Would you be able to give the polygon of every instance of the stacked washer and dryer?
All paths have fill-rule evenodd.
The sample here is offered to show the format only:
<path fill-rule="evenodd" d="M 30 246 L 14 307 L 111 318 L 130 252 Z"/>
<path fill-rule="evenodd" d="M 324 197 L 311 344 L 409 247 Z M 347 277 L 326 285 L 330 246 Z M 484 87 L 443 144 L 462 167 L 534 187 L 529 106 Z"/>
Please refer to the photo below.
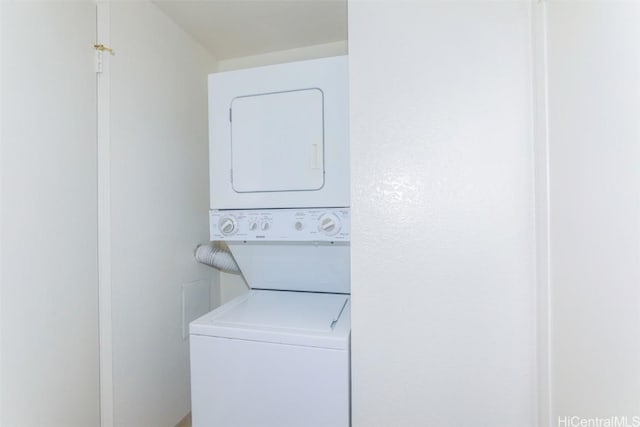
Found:
<path fill-rule="evenodd" d="M 350 425 L 350 251 L 348 89 L 347 58 L 343 56 L 213 74 L 209 76 L 211 204 L 210 219 L 211 240 L 226 242 L 250 288 L 249 292 L 229 302 L 190 324 L 192 418 L 194 427 L 337 427 Z"/>

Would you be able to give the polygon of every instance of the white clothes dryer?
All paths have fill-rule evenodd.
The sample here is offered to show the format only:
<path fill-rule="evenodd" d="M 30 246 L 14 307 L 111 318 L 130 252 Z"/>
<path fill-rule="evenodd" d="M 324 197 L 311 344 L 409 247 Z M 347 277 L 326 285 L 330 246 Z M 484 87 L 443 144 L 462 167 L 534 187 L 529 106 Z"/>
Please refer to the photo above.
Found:
<path fill-rule="evenodd" d="M 210 209 L 239 209 L 313 207 L 349 207 L 349 120 L 347 56 L 333 57 L 217 73 L 209 75 L 210 191 Z"/>

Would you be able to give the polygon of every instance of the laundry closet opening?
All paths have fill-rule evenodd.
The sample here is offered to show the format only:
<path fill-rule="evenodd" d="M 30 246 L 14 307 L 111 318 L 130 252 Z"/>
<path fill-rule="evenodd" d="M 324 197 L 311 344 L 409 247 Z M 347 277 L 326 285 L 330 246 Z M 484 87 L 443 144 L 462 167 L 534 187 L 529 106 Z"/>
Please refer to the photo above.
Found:
<path fill-rule="evenodd" d="M 108 105 L 98 117 L 98 127 L 109 131 L 100 145 L 103 175 L 98 189 L 102 222 L 101 297 L 101 401 L 103 425 L 175 425 L 191 411 L 189 359 L 189 322 L 239 296 L 248 294 L 250 281 L 265 287 L 280 277 L 255 273 L 274 266 L 282 272 L 292 269 L 277 250 L 257 258 L 244 247 L 237 251 L 240 262 L 256 264 L 259 268 L 243 275 L 220 272 L 194 260 L 194 250 L 199 244 L 226 248 L 225 242 L 210 243 L 210 163 L 217 157 L 209 149 L 210 135 L 218 130 L 209 127 L 210 101 L 207 76 L 295 62 L 319 60 L 348 54 L 346 1 L 154 1 L 150 2 L 112 2 L 98 10 L 98 42 L 114 50 L 114 55 L 103 53 L 104 69 L 99 79 L 107 83 Z M 336 186 L 329 172 L 336 155 L 348 161 L 348 145 L 343 153 L 331 153 L 331 128 L 326 106 L 333 96 L 317 84 L 304 84 L 295 91 L 276 89 L 233 94 L 226 107 L 233 139 L 228 152 L 234 166 L 224 173 L 225 182 L 233 182 L 229 191 L 258 199 L 264 194 L 330 190 Z M 320 242 L 314 249 L 298 251 L 298 257 L 307 251 L 314 256 L 349 251 L 345 243 Z M 289 124 L 266 134 L 255 126 L 256 111 L 269 112 L 258 117 L 262 122 Z M 328 269 L 335 278 L 348 264 L 339 256 Z M 349 205 L 346 201 L 321 205 L 338 209 Z M 261 146 L 250 145 L 257 131 L 263 139 Z M 328 220 L 343 219 L 341 211 L 332 211 Z M 286 111 L 278 107 L 292 100 L 296 106 Z M 301 266 L 318 270 L 317 264 L 305 261 Z M 255 218 L 258 229 L 267 217 Z M 225 208 L 246 209 L 248 205 L 229 206 Z M 273 172 L 258 177 L 253 171 Z M 346 105 L 338 114 L 348 114 Z"/>

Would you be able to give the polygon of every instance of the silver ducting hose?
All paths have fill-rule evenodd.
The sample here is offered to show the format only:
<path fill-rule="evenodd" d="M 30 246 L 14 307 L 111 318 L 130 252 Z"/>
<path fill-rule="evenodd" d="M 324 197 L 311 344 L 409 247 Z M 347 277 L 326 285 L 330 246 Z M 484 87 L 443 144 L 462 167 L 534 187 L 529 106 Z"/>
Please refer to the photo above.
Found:
<path fill-rule="evenodd" d="M 216 246 L 212 246 L 207 244 L 196 246 L 195 253 L 195 259 L 202 264 L 208 265 L 226 273 L 237 274 L 241 274 L 240 270 L 231 253 L 228 249 Z"/>

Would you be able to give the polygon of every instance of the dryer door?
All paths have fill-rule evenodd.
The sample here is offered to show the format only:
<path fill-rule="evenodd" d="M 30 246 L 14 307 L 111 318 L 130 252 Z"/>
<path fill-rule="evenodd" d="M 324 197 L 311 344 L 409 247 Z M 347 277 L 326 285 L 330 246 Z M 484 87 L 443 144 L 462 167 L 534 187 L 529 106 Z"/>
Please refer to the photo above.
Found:
<path fill-rule="evenodd" d="M 233 190 L 239 193 L 320 190 L 324 184 L 324 141 L 323 92 L 316 88 L 236 97 L 231 102 L 231 138 L 232 182 Z"/>

